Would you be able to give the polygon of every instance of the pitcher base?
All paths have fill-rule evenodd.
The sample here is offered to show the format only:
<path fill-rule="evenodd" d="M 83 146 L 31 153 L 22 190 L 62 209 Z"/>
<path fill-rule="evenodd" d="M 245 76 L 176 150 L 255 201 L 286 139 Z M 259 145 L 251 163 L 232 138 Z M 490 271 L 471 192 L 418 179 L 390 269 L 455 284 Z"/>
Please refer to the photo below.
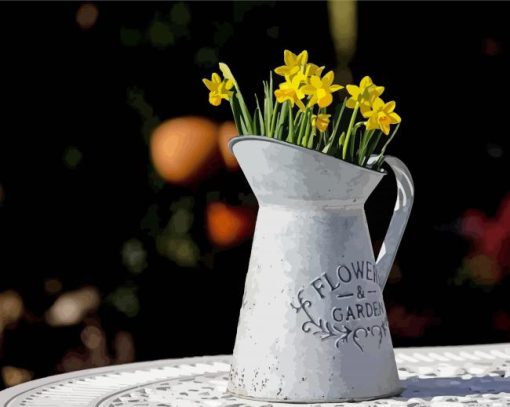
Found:
<path fill-rule="evenodd" d="M 238 394 L 231 391 L 227 390 L 227 393 L 239 398 L 255 401 L 277 403 L 305 404 L 326 403 L 351 402 L 369 401 L 372 400 L 387 398 L 400 395 L 404 389 L 404 387 L 398 387 L 397 389 L 391 392 L 385 394 L 373 396 L 353 397 L 349 397 L 330 399 L 322 398 L 324 399 L 317 399 L 295 400 L 276 398 L 268 398 L 250 397 L 252 396 Z"/>

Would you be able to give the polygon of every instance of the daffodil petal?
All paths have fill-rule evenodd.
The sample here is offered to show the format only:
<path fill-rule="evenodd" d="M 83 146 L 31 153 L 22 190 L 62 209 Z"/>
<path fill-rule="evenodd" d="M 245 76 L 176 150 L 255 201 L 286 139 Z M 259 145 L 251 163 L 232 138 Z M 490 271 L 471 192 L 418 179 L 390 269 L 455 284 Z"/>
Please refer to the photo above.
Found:
<path fill-rule="evenodd" d="M 298 65 L 306 65 L 306 64 L 308 60 L 308 51 L 304 50 L 296 57 L 297 61 L 296 61 Z"/>
<path fill-rule="evenodd" d="M 211 92 L 209 96 L 209 103 L 214 106 L 219 106 L 221 103 L 221 98 L 217 93 Z"/>
<path fill-rule="evenodd" d="M 319 107 L 323 108 L 329 106 L 332 102 L 333 98 L 331 94 L 330 93 L 326 93 L 321 97 L 319 97 L 318 102 Z"/>
<path fill-rule="evenodd" d="M 212 76 L 212 81 L 216 83 L 221 83 L 221 78 L 217 73 L 213 73 Z"/>
<path fill-rule="evenodd" d="M 321 79 L 317 76 L 316 77 L 315 75 L 310 78 L 310 83 L 314 88 L 318 88 L 317 89 L 322 87 L 322 83 Z"/>
<path fill-rule="evenodd" d="M 374 91 L 373 89 L 374 94 L 378 95 L 376 96 L 381 96 L 383 93 L 385 89 L 385 87 L 381 86 L 375 86 L 373 87 Z"/>
<path fill-rule="evenodd" d="M 394 111 L 394 110 L 396 106 L 396 102 L 394 101 L 389 101 L 391 102 L 387 102 L 384 107 L 383 110 L 388 114 Z"/>
<path fill-rule="evenodd" d="M 275 67 L 274 72 L 277 74 L 281 76 L 283 76 L 287 75 L 288 69 L 286 66 L 281 66 L 276 68 Z"/>
<path fill-rule="evenodd" d="M 311 95 L 315 93 L 316 89 L 316 88 L 311 85 L 304 85 L 301 89 L 303 93 L 307 95 Z"/>
<path fill-rule="evenodd" d="M 383 100 L 380 98 L 376 98 L 373 102 L 373 109 L 374 111 L 378 111 L 383 108 L 385 104 Z"/>
<path fill-rule="evenodd" d="M 305 110 L 305 106 L 301 100 L 297 99 L 298 100 L 295 100 L 296 105 L 298 106 L 301 111 L 304 111 Z"/>
<path fill-rule="evenodd" d="M 207 89 L 211 91 L 215 89 L 215 84 L 211 81 L 208 79 L 205 78 L 201 80 L 203 81 L 203 82 L 207 88 Z"/>
<path fill-rule="evenodd" d="M 353 98 L 357 98 L 360 93 L 360 89 L 358 86 L 354 85 L 347 85 L 346 87 L 347 91 Z"/>
<path fill-rule="evenodd" d="M 360 109 L 362 116 L 366 118 L 370 118 L 372 116 L 373 112 L 369 106 L 364 104 L 363 103 L 360 107 Z"/>
<path fill-rule="evenodd" d="M 401 118 L 397 113 L 393 112 L 389 114 L 390 119 L 392 122 L 392 124 L 396 124 L 401 122 Z"/>
<path fill-rule="evenodd" d="M 379 124 L 375 115 L 374 115 L 367 121 L 366 128 L 369 130 L 375 130 L 379 129 Z"/>
<path fill-rule="evenodd" d="M 325 87 L 328 87 L 332 85 L 334 78 L 334 72 L 331 70 L 324 75 L 322 79 L 322 82 Z"/>
<path fill-rule="evenodd" d="M 296 55 L 290 51 L 288 50 L 284 50 L 284 59 L 285 65 L 290 66 L 295 65 L 296 59 Z"/>
<path fill-rule="evenodd" d="M 354 109 L 356 105 L 356 99 L 355 99 L 351 97 L 352 98 L 349 98 L 346 102 L 346 107 L 352 109 Z"/>
<path fill-rule="evenodd" d="M 364 76 L 360 82 L 360 88 L 365 88 L 369 86 L 373 85 L 373 82 L 370 76 Z"/>

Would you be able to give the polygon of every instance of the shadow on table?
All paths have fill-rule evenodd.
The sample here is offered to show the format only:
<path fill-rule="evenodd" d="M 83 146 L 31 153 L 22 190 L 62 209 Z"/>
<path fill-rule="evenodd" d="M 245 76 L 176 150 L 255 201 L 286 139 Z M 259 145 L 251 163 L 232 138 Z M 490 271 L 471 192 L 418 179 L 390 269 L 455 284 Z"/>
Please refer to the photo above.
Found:
<path fill-rule="evenodd" d="M 399 398 L 407 399 L 414 398 L 426 399 L 434 397 L 447 396 L 455 397 L 464 396 L 469 396 L 475 398 L 482 397 L 483 394 L 497 394 L 503 392 L 508 392 L 510 389 L 510 377 L 503 377 L 504 373 L 500 376 L 491 376 L 473 377 L 464 379 L 456 377 L 441 377 L 419 378 L 415 377 L 403 380 L 401 382 L 404 389 Z M 484 398 L 490 399 L 490 397 L 485 396 Z"/>

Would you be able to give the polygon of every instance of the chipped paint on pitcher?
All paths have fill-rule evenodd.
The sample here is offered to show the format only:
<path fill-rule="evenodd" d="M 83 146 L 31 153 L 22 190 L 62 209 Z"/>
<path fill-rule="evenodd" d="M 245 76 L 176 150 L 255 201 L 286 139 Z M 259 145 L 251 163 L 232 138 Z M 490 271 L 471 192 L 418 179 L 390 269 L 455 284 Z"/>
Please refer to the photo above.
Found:
<path fill-rule="evenodd" d="M 241 136 L 233 139 L 230 145 L 259 203 L 259 209 L 240 316 L 228 388 L 229 392 L 242 397 L 268 401 L 309 402 L 326 402 L 370 399 L 397 394 L 400 388 L 382 292 L 408 219 L 414 194 L 411 176 L 404 164 L 394 157 L 385 157 L 397 179 L 398 195 L 393 217 L 379 255 L 375 261 L 363 204 L 385 174 L 351 164 L 321 153 L 262 136 Z"/>

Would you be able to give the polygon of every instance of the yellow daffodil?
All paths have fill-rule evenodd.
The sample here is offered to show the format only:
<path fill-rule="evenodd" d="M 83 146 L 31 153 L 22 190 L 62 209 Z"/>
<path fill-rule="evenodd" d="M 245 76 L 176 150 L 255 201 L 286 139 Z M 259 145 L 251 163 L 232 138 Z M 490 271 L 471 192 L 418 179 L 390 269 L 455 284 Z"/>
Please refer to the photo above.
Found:
<path fill-rule="evenodd" d="M 209 91 L 209 103 L 215 106 L 220 106 L 222 99 L 223 99 L 228 101 L 232 95 L 233 92 L 230 90 L 234 87 L 234 83 L 231 79 L 226 79 L 222 80 L 220 76 L 216 73 L 213 73 L 211 79 L 211 80 L 204 78 L 203 82 Z"/>
<path fill-rule="evenodd" d="M 381 96 L 384 91 L 384 87 L 375 85 L 372 80 L 369 76 L 365 76 L 360 82 L 359 86 L 353 85 L 347 85 L 346 88 L 351 97 L 347 100 L 346 105 L 349 108 L 354 109 L 358 103 L 362 110 L 371 107 L 372 103 L 379 97 Z"/>
<path fill-rule="evenodd" d="M 396 105 L 395 101 L 391 101 L 386 103 L 380 98 L 374 100 L 371 110 L 365 112 L 364 116 L 369 119 L 366 123 L 366 128 L 369 130 L 374 130 L 381 129 L 385 135 L 389 135 L 390 129 L 390 124 L 396 124 L 401 122 L 401 118 L 398 114 L 394 112 Z"/>
<path fill-rule="evenodd" d="M 295 103 L 303 111 L 305 107 L 302 100 L 305 96 L 302 85 L 306 80 L 306 78 L 302 72 L 298 72 L 292 79 L 288 79 L 284 82 L 279 85 L 279 89 L 275 90 L 274 94 L 276 98 L 279 103 L 283 103 L 288 100 L 290 101 L 293 107 Z"/>
<path fill-rule="evenodd" d="M 329 106 L 333 100 L 332 93 L 344 88 L 340 85 L 333 84 L 334 76 L 333 71 L 330 71 L 321 78 L 316 75 L 311 76 L 309 80 L 309 84 L 303 87 L 303 91 L 306 95 L 310 95 L 311 97 L 308 104 L 309 107 L 314 105 L 317 103 L 319 107 L 323 108 Z"/>
<path fill-rule="evenodd" d="M 284 50 L 284 61 L 285 65 L 278 67 L 274 70 L 276 74 L 287 77 L 291 77 L 300 71 L 301 67 L 306 66 L 308 59 L 308 53 L 306 50 L 302 51 L 299 55 L 297 55 L 288 50 Z"/>
<path fill-rule="evenodd" d="M 320 67 L 312 63 L 307 63 L 304 69 L 304 71 L 305 75 L 309 77 L 312 76 L 320 76 L 325 67 L 324 66 Z"/>
<path fill-rule="evenodd" d="M 324 132 L 326 131 L 329 124 L 331 115 L 329 114 L 320 114 L 318 115 L 313 115 L 312 118 L 312 126 L 316 127 L 319 131 Z"/>
<path fill-rule="evenodd" d="M 219 65 L 220 70 L 226 80 L 231 80 L 236 87 L 237 85 L 237 83 L 230 69 L 227 64 L 220 62 Z"/>

